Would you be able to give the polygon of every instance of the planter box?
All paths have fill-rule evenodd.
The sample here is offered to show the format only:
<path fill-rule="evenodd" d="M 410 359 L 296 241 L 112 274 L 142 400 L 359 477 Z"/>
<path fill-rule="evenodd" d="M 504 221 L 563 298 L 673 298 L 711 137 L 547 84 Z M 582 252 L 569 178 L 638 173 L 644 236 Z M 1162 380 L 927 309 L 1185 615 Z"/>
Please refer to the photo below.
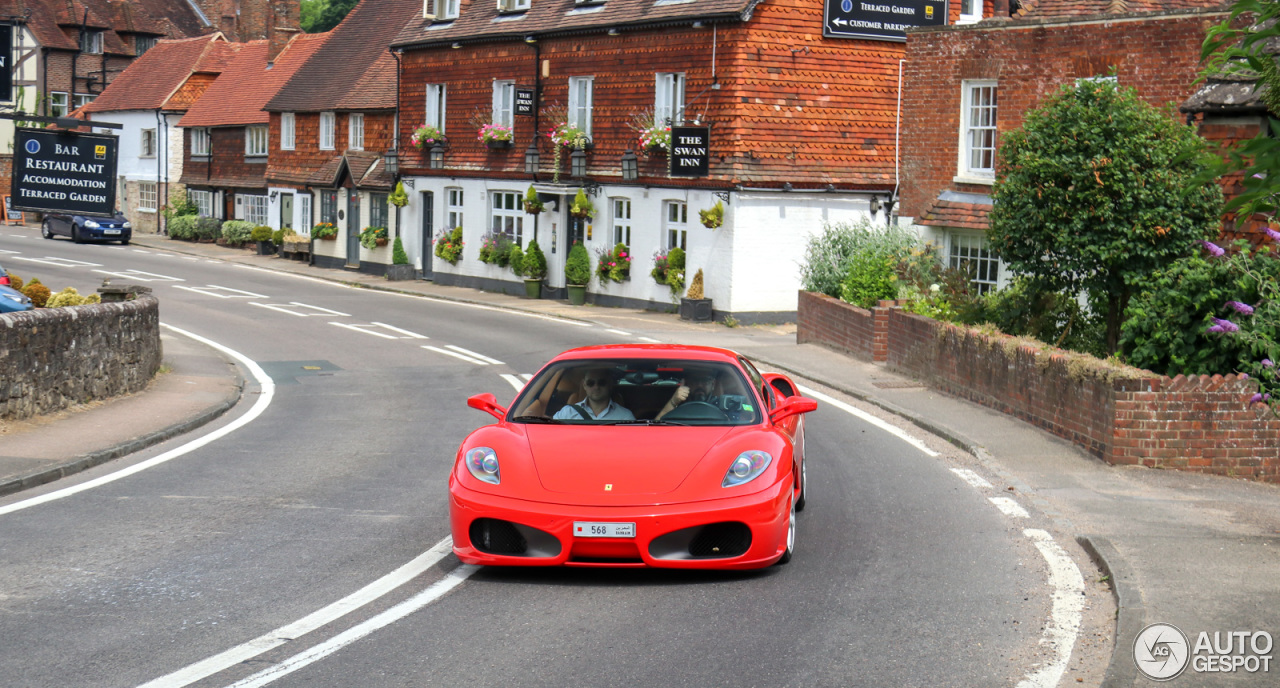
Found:
<path fill-rule="evenodd" d="M 415 269 L 413 265 L 407 264 L 401 265 L 394 264 L 387 266 L 386 278 L 391 281 L 399 281 L 412 280 L 415 275 Z"/>
<path fill-rule="evenodd" d="M 682 298 L 679 307 L 679 315 L 682 320 L 690 320 L 696 322 L 711 322 L 713 319 L 713 314 L 712 299 L 694 299 Z"/>
<path fill-rule="evenodd" d="M 277 254 L 276 248 L 273 242 L 267 241 L 259 241 L 257 243 L 258 255 L 264 256 L 275 255 Z"/>
<path fill-rule="evenodd" d="M 526 297 L 532 299 L 537 299 L 541 298 L 542 280 L 525 279 L 524 281 L 526 292 Z"/>
<path fill-rule="evenodd" d="M 585 304 L 586 292 L 586 285 L 576 285 L 570 284 L 566 286 L 568 294 L 568 300 L 573 305 L 581 306 Z"/>
<path fill-rule="evenodd" d="M 486 145 L 489 150 L 506 150 L 512 148 L 512 142 L 508 140 L 509 141 L 490 141 L 486 142 Z"/>

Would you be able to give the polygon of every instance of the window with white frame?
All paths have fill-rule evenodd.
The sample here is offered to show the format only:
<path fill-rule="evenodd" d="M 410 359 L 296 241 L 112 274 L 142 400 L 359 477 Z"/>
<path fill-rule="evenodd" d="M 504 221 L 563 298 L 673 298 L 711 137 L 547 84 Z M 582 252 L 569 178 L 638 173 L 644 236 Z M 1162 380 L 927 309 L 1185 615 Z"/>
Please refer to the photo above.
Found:
<path fill-rule="evenodd" d="M 264 126 L 247 126 L 245 132 L 245 152 L 246 156 L 255 157 L 267 156 L 268 152 L 268 127 Z"/>
<path fill-rule="evenodd" d="M 319 192 L 320 196 L 320 214 L 319 221 L 336 225 L 337 223 L 338 199 L 338 194 L 336 190 L 323 190 Z"/>
<path fill-rule="evenodd" d="M 463 220 L 463 190 L 459 188 L 448 188 L 446 191 L 446 205 L 445 228 L 451 230 L 462 226 Z"/>
<path fill-rule="evenodd" d="M 681 124 L 683 120 L 685 103 L 685 75 L 681 73 L 657 73 L 654 112 L 656 124 L 663 125 Z"/>
<path fill-rule="evenodd" d="M 975 286 L 979 294 L 984 294 L 996 288 L 999 280 L 999 261 L 992 251 L 986 237 L 978 234 L 952 233 L 950 237 L 949 260 L 949 267 L 965 272 L 969 278 L 969 282 Z"/>
<path fill-rule="evenodd" d="M 687 251 L 687 230 L 688 212 L 687 203 L 679 201 L 668 201 L 666 205 L 665 224 L 667 240 L 666 249 L 679 248 Z"/>
<path fill-rule="evenodd" d="M 83 30 L 80 35 L 80 52 L 88 54 L 101 54 L 103 51 L 103 31 Z"/>
<path fill-rule="evenodd" d="M 209 128 L 192 128 L 190 131 L 191 145 L 191 156 L 209 156 L 211 153 L 211 136 Z"/>
<path fill-rule="evenodd" d="M 156 211 L 158 202 L 158 186 L 156 182 L 138 182 L 138 204 L 137 208 L 139 211 L 150 212 Z"/>
<path fill-rule="evenodd" d="M 296 195 L 296 210 L 300 225 L 300 234 L 309 235 L 313 223 L 312 218 L 312 196 L 308 193 L 300 193 Z"/>
<path fill-rule="evenodd" d="M 445 84 L 427 84 L 426 92 L 425 124 L 436 128 L 443 134 L 445 133 L 446 111 L 446 89 Z"/>
<path fill-rule="evenodd" d="M 294 150 L 296 143 L 296 120 L 295 113 L 291 112 L 285 112 L 281 114 L 280 127 L 281 134 L 280 147 L 281 150 Z"/>
<path fill-rule="evenodd" d="M 517 244 L 522 246 L 522 232 L 523 220 L 525 215 L 522 202 L 522 194 L 518 192 L 496 192 L 490 192 L 493 199 L 491 221 L 491 232 L 505 234 Z"/>
<path fill-rule="evenodd" d="M 995 81 L 966 81 L 963 86 L 962 111 L 962 138 L 960 176 L 994 179 L 996 147 L 997 86 Z"/>
<path fill-rule="evenodd" d="M 612 204 L 612 211 L 613 240 L 615 245 L 619 243 L 624 244 L 629 248 L 631 244 L 632 209 L 630 199 L 622 198 L 614 198 Z"/>
<path fill-rule="evenodd" d="M 592 95 L 593 77 L 569 77 L 568 123 L 586 133 L 589 140 L 592 136 Z"/>
<path fill-rule="evenodd" d="M 267 225 L 269 222 L 269 200 L 267 196 L 263 195 L 242 195 L 244 219 L 256 225 Z"/>
<path fill-rule="evenodd" d="M 389 224 L 388 220 L 389 212 L 388 194 L 382 193 L 370 193 L 369 226 L 374 227 L 388 228 Z"/>
<path fill-rule="evenodd" d="M 332 112 L 321 112 L 319 122 L 319 142 L 318 147 L 322 150 L 334 150 L 335 144 L 335 114 Z"/>
<path fill-rule="evenodd" d="M 188 200 L 197 207 L 197 215 L 205 217 L 214 217 L 214 201 L 212 192 L 205 190 L 188 190 L 187 195 Z"/>
<path fill-rule="evenodd" d="M 349 113 L 348 117 L 349 131 L 349 137 L 348 148 L 355 150 L 363 150 L 364 146 L 364 116 L 360 113 Z"/>
<path fill-rule="evenodd" d="M 139 156 L 145 158 L 155 158 L 157 147 L 156 129 L 141 129 Z"/>
<path fill-rule="evenodd" d="M 510 12 L 528 10 L 531 5 L 531 0 L 498 0 L 498 10 Z"/>
<path fill-rule="evenodd" d="M 68 105 L 69 103 L 68 94 L 64 92 L 52 92 L 49 96 L 49 116 L 66 116 L 68 112 Z"/>
<path fill-rule="evenodd" d="M 96 98 L 96 94 L 75 94 L 73 98 L 73 108 L 79 108 L 91 102 Z"/>
<path fill-rule="evenodd" d="M 459 13 L 460 0 L 424 0 L 423 11 L 424 18 L 433 18 L 439 20 L 452 20 L 457 18 Z"/>
<path fill-rule="evenodd" d="M 958 24 L 965 24 L 981 22 L 984 0 L 961 0 L 960 4 L 961 8 Z"/>
<path fill-rule="evenodd" d="M 515 91 L 515 82 L 510 80 L 494 80 L 493 85 L 493 124 L 508 127 L 513 126 L 513 114 Z"/>

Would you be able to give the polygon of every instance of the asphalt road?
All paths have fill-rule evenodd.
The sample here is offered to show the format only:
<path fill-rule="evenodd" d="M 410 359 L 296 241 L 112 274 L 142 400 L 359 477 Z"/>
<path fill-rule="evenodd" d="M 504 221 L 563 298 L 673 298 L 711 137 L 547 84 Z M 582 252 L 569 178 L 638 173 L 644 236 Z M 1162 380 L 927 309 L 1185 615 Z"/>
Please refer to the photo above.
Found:
<path fill-rule="evenodd" d="M 809 508 L 799 517 L 797 555 L 789 565 L 746 574 L 461 568 L 451 554 L 360 607 L 303 634 L 280 633 L 267 650 L 220 663 L 205 678 L 192 666 L 308 617 L 398 569 L 448 538 L 446 480 L 460 439 L 490 418 L 465 406 L 467 396 L 486 391 L 509 403 L 518 382 L 564 348 L 640 340 L 648 335 L 482 308 L 374 292 L 164 252 L 0 235 L 0 263 L 21 276 L 90 293 L 104 277 L 148 284 L 161 301 L 161 322 L 214 340 L 257 362 L 275 382 L 271 404 L 253 422 L 216 442 L 122 480 L 0 518 L 0 682 L 7 686 L 134 686 L 186 671 L 163 685 L 396 686 L 452 685 L 517 686 L 998 686 L 1015 684 L 1043 661 L 1041 637 L 1052 603 L 1044 561 L 1022 530 L 933 456 L 838 408 L 825 404 L 808 420 Z M 187 437 L 0 502 L 4 504 L 94 478 L 165 452 Z M 247 413 L 262 387 L 251 383 L 245 403 L 203 433 Z"/>

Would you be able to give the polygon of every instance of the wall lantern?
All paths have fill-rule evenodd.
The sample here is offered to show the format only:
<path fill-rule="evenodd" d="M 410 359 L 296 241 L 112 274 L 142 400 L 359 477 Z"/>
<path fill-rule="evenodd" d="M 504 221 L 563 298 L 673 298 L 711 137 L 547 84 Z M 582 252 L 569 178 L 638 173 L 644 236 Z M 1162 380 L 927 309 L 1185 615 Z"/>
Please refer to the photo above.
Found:
<path fill-rule="evenodd" d="M 531 175 L 536 175 L 540 164 L 540 153 L 535 143 L 531 142 L 525 153 L 524 159 L 525 173 Z"/>
<path fill-rule="evenodd" d="M 880 211 L 882 206 L 882 202 L 878 196 L 872 196 L 869 203 L 869 209 L 871 214 L 874 215 Z"/>
<path fill-rule="evenodd" d="M 586 154 L 580 146 L 574 150 L 570 156 L 571 170 L 571 177 L 576 178 L 581 178 L 586 176 L 587 158 Z"/>
<path fill-rule="evenodd" d="M 443 166 L 444 149 L 441 143 L 437 142 L 431 147 L 429 154 L 429 163 L 430 169 L 442 169 L 444 165 Z"/>
<path fill-rule="evenodd" d="M 398 166 L 398 152 L 394 147 L 386 151 L 384 155 L 387 173 L 393 177 L 397 176 L 399 171 Z"/>
<path fill-rule="evenodd" d="M 638 162 L 637 157 L 633 150 L 627 149 L 624 153 L 621 159 L 621 165 L 622 177 L 624 181 L 635 181 L 638 177 Z"/>

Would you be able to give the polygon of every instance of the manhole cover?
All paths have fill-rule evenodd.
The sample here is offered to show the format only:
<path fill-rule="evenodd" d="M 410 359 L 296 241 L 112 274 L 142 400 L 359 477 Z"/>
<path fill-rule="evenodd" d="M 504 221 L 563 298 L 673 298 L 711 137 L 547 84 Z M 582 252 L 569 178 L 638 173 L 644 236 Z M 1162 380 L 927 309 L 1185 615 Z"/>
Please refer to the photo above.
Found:
<path fill-rule="evenodd" d="M 882 389 L 915 389 L 925 387 L 922 384 L 911 381 L 872 381 L 873 386 Z"/>

